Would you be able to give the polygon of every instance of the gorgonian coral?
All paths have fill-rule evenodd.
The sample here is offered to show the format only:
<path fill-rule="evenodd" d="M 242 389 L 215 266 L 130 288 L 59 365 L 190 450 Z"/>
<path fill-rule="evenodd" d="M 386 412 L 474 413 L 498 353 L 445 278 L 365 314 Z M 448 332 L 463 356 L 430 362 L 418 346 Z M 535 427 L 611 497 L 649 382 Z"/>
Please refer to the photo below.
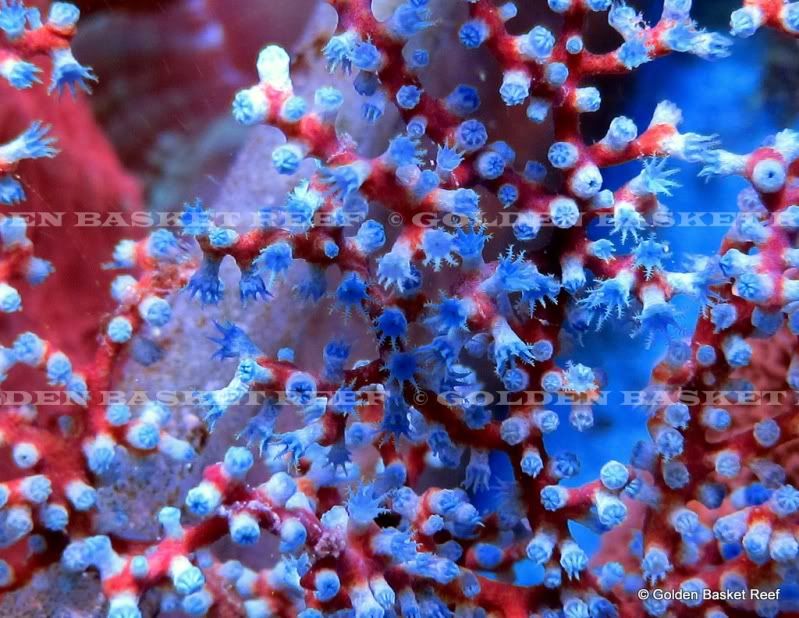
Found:
<path fill-rule="evenodd" d="M 75 412 L 54 417 L 24 409 L 4 411 L 0 428 L 16 476 L 3 485 L 1 570 L 6 588 L 23 584 L 35 569 L 57 559 L 70 572 L 98 570 L 112 617 L 139 616 L 138 599 L 151 588 L 165 588 L 162 606 L 195 615 L 304 616 L 592 616 L 778 614 L 780 587 L 791 582 L 799 547 L 793 531 L 799 495 L 776 455 L 796 434 L 792 409 L 747 419 L 732 409 L 757 388 L 738 374 L 756 364 L 752 339 L 792 335 L 799 328 L 796 233 L 799 223 L 795 177 L 799 135 L 785 130 L 748 156 L 722 151 L 713 137 L 680 131 L 681 111 L 667 101 L 658 105 L 643 132 L 628 117 L 613 118 L 603 139 L 589 144 L 580 117 L 601 108 L 595 77 L 625 73 L 674 51 L 720 61 L 732 42 L 700 28 L 689 16 L 691 0 L 666 0 L 658 23 L 648 26 L 635 8 L 606 0 L 548 0 L 562 21 L 557 32 L 540 25 L 515 36 L 506 27 L 517 7 L 473 0 L 457 34 L 465 49 L 487 49 L 502 70 L 492 78 L 505 106 L 525 106 L 529 123 L 551 123 L 555 133 L 545 163 L 520 161 L 508 142 L 494 140 L 476 88 L 464 82 L 440 99 L 427 93 L 417 73 L 431 60 L 418 35 L 437 26 L 426 0 L 395 2 L 386 20 L 377 20 L 368 0 L 329 0 L 338 15 L 337 32 L 322 48 L 329 69 L 351 75 L 363 119 L 377 123 L 393 105 L 405 123 L 380 156 L 368 157 L 335 124 L 345 96 L 333 86 L 320 87 L 310 102 L 293 91 L 289 54 L 275 45 L 264 48 L 257 60 L 258 83 L 234 96 L 233 115 L 246 126 L 267 122 L 287 137 L 271 156 L 276 172 L 295 176 L 306 158 L 317 164 L 281 203 L 263 207 L 258 228 L 240 231 L 219 224 L 199 201 L 187 205 L 179 220 L 185 243 L 163 228 L 141 241 L 120 242 L 111 265 L 137 274 L 120 274 L 111 287 L 119 307 L 105 324 L 95 360 L 84 372 L 33 333 L 22 333 L 1 355 L 3 374 L 24 363 L 40 369 L 72 398 Z M 321 370 L 297 366 L 293 349 L 261 350 L 236 323 L 217 323 L 218 359 L 237 358 L 238 366 L 226 387 L 195 393 L 209 429 L 244 398 L 258 405 L 221 462 L 207 467 L 180 507 L 166 505 L 158 515 L 164 537 L 152 545 L 95 533 L 93 477 L 112 470 L 123 449 L 135 457 L 159 451 L 181 464 L 193 460 L 194 448 L 164 431 L 170 412 L 161 402 L 137 406 L 104 401 L 116 365 L 137 332 L 160 328 L 171 320 L 171 299 L 182 287 L 201 304 L 216 304 L 225 292 L 219 270 L 224 260 L 233 260 L 241 273 L 239 295 L 245 305 L 291 292 L 283 281 L 294 263 L 304 262 L 304 274 L 294 287 L 298 306 L 323 303 L 342 317 L 342 333 L 320 346 Z M 569 358 L 562 340 L 625 319 L 643 347 L 666 338 L 668 351 L 653 373 L 649 441 L 640 443 L 631 462 L 608 461 L 592 483 L 568 485 L 581 466 L 577 455 L 547 453 L 542 437 L 558 429 L 560 415 L 528 394 L 558 395 L 570 401 L 569 424 L 590 432 L 603 383 L 599 371 Z M 751 183 L 719 252 L 677 264 L 653 230 L 675 183 L 668 156 L 695 164 L 701 176 L 740 174 Z M 751 0 L 731 17 L 733 35 L 750 35 L 762 24 L 796 34 L 799 4 Z M 57 2 L 45 27 L 16 2 L 0 12 L 10 38 L 72 31 L 77 13 Z M 271 568 L 256 571 L 236 561 L 221 562 L 209 547 L 223 537 L 247 547 L 266 534 L 277 536 L 281 556 Z M 571 534 L 570 521 L 603 533 L 619 528 L 631 541 L 626 559 L 594 565 Z M 592 54 L 582 37 L 591 13 L 604 13 L 622 41 L 614 51 Z M 7 162 L 55 154 L 39 124 L 5 147 Z M 54 53 L 54 89 L 93 77 L 61 51 Z M 674 299 L 692 296 L 703 308 L 693 335 L 686 337 Z M 350 329 L 372 333 L 377 354 L 371 359 L 350 361 Z M 640 160 L 641 171 L 616 188 L 605 187 L 604 169 Z M 14 58 L 4 74 L 20 88 L 30 84 L 36 70 Z M 5 251 L 24 241 L 24 229 L 9 216 L 1 229 Z M 538 584 L 515 583 L 514 570 L 524 559 L 541 568 Z M 799 362 L 789 358 L 780 377 L 787 391 L 796 387 Z M 20 308 L 17 292 L 3 283 L 0 306 L 9 312 Z M 648 592 L 649 587 L 681 591 L 674 602 Z M 499 478 L 491 465 L 496 459 L 507 463 L 510 478 Z M 186 247 L 193 237 L 203 256 L 197 264 Z M 261 485 L 247 482 L 256 469 L 269 474 Z M 297 419 L 292 430 L 279 424 L 285 416 Z"/>

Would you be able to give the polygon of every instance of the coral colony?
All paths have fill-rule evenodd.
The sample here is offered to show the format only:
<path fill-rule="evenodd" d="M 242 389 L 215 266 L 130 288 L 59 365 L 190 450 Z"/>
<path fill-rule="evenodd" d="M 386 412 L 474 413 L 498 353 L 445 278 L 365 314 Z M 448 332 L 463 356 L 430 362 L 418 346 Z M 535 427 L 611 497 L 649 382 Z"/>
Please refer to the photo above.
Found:
<path fill-rule="evenodd" d="M 516 5 L 472 0 L 457 33 L 463 47 L 493 56 L 502 72 L 494 79 L 505 106 L 525 106 L 530 123 L 552 122 L 554 134 L 545 163 L 519 162 L 510 146 L 489 136 L 475 86 L 463 83 L 441 99 L 426 94 L 416 73 L 431 60 L 415 35 L 441 25 L 431 18 L 427 0 L 405 0 L 382 22 L 374 17 L 369 0 L 329 0 L 340 21 L 322 51 L 330 70 L 352 76 L 364 120 L 374 123 L 393 105 L 405 121 L 382 155 L 368 159 L 333 126 L 344 95 L 332 86 L 320 87 L 310 101 L 294 95 L 287 52 L 267 46 L 256 61 L 259 83 L 234 95 L 233 114 L 242 125 L 272 124 L 288 139 L 271 154 L 277 172 L 292 176 L 306 157 L 319 163 L 279 204 L 261 210 L 262 226 L 241 233 L 219 226 L 199 201 L 187 205 L 175 233 L 160 228 L 141 241 L 124 240 L 107 260 L 121 272 L 110 289 L 119 308 L 105 321 L 92 364 L 82 368 L 34 332 L 23 332 L 0 348 L 0 376 L 32 366 L 72 398 L 69 410 L 4 409 L 0 421 L 6 481 L 0 485 L 0 584 L 6 592 L 27 584 L 36 572 L 57 563 L 65 573 L 97 572 L 111 618 L 136 618 L 144 593 L 161 591 L 161 609 L 194 616 L 415 617 L 777 616 L 780 589 L 796 578 L 798 491 L 773 455 L 798 432 L 792 409 L 746 421 L 723 406 L 681 401 L 681 393 L 727 387 L 735 372 L 756 366 L 753 339 L 798 333 L 799 197 L 795 176 L 799 134 L 783 130 L 763 147 L 743 156 L 721 150 L 713 137 L 680 131 L 681 111 L 665 100 L 655 108 L 648 128 L 617 116 L 596 144 L 583 139 L 580 116 L 600 109 L 602 95 L 586 80 L 625 73 L 675 51 L 719 61 L 733 40 L 704 30 L 689 17 L 690 0 L 665 0 L 660 21 L 648 26 L 633 7 L 607 0 L 548 0 L 549 9 L 563 18 L 557 33 L 539 25 L 516 36 L 505 27 L 516 15 Z M 164 505 L 158 515 L 163 535 L 152 544 L 96 534 L 97 480 L 121 456 L 168 455 L 176 469 L 193 461 L 194 448 L 164 430 L 171 411 L 164 405 L 105 404 L 102 398 L 135 333 L 167 324 L 179 293 L 211 306 L 227 293 L 218 274 L 223 258 L 236 261 L 241 303 L 268 302 L 274 295 L 295 293 L 300 303 L 321 303 L 342 316 L 341 334 L 324 345 L 321 373 L 295 366 L 291 349 L 260 350 L 237 324 L 218 322 L 218 357 L 239 360 L 227 387 L 197 395 L 209 432 L 230 407 L 255 392 L 262 400 L 220 462 L 208 467 L 179 504 Z M 559 414 L 532 402 L 495 406 L 477 393 L 559 392 L 573 401 L 567 423 L 590 433 L 601 374 L 562 353 L 561 335 L 597 329 L 627 318 L 641 346 L 668 339 L 667 352 L 655 369 L 651 385 L 667 396 L 649 411 L 649 440 L 638 444 L 631 462 L 607 461 L 595 482 L 566 487 L 581 465 L 576 456 L 547 454 L 542 436 L 558 429 Z M 668 248 L 650 229 L 661 198 L 677 188 L 667 158 L 686 160 L 702 176 L 741 175 L 751 185 L 739 195 L 740 210 L 719 251 L 674 270 Z M 34 88 L 44 75 L 34 62 L 49 56 L 49 91 L 86 90 L 95 77 L 69 51 L 79 12 L 72 4 L 53 2 L 45 19 L 16 0 L 1 1 L 0 24 L 6 38 L 0 73 L 16 89 Z M 0 219 L 0 311 L 22 311 L 16 280 L 46 285 L 52 266 L 36 256 L 22 219 L 6 213 Z M 16 173 L 19 161 L 58 155 L 47 126 L 34 122 L 0 148 L 0 201 L 12 207 L 26 198 Z M 732 35 L 746 38 L 762 27 L 799 34 L 799 3 L 749 0 L 731 16 Z M 244 547 L 267 535 L 275 536 L 280 556 L 263 571 L 216 558 L 209 547 L 222 538 Z M 570 533 L 569 521 L 632 540 L 618 561 L 592 560 Z M 602 12 L 623 41 L 615 50 L 597 55 L 585 47 L 582 34 L 590 14 Z M 483 222 L 512 212 L 512 237 L 499 253 L 485 250 L 492 232 Z M 703 308 L 693 335 L 680 330 L 674 298 L 693 296 Z M 347 331 L 372 332 L 379 355 L 371 360 L 350 359 Z M 637 160 L 640 171 L 619 187 L 606 187 L 604 169 Z M 799 388 L 799 361 L 789 358 L 779 370 L 784 389 Z M 533 585 L 518 583 L 513 568 L 525 560 L 543 573 Z M 501 454 L 509 463 L 511 478 L 497 485 L 488 460 Z M 308 266 L 294 290 L 280 281 L 297 260 Z M 611 222 L 608 237 L 595 236 L 591 223 L 602 218 Z M 278 419 L 291 415 L 299 429 L 279 432 Z M 266 475 L 262 484 L 247 483 L 250 469 Z M 382 223 L 388 216 L 404 223 L 391 231 Z M 203 254 L 199 262 L 187 248 L 196 244 Z M 649 593 L 670 589 L 673 599 Z"/>

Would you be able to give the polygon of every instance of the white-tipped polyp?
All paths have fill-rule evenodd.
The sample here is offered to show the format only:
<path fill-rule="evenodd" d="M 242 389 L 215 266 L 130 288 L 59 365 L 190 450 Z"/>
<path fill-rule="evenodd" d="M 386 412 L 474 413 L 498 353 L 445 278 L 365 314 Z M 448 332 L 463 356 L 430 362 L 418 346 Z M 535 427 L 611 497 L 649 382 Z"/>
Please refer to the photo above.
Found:
<path fill-rule="evenodd" d="M 296 491 L 296 484 L 292 478 L 284 472 L 278 472 L 271 477 L 263 486 L 267 497 L 277 506 L 284 506 L 286 502 Z"/>
<path fill-rule="evenodd" d="M 273 615 L 271 609 L 266 601 L 261 599 L 256 599 L 254 600 L 248 600 L 244 602 L 244 607 L 246 618 L 266 618 L 269 616 Z"/>
<path fill-rule="evenodd" d="M 138 608 L 135 595 L 128 593 L 124 593 L 113 596 L 109 601 L 108 618 L 140 618 L 141 614 Z"/>
<path fill-rule="evenodd" d="M 778 151 L 783 157 L 787 163 L 791 163 L 799 158 L 799 133 L 793 130 L 788 129 L 778 132 L 774 139 L 774 149 Z"/>
<path fill-rule="evenodd" d="M 51 5 L 48 18 L 49 24 L 61 29 L 71 28 L 75 26 L 80 16 L 80 12 L 77 6 L 71 3 L 65 2 L 56 2 Z"/>
<path fill-rule="evenodd" d="M 681 19 L 688 19 L 691 8 L 692 2 L 691 0 L 665 0 L 662 14 L 664 19 L 683 20 Z"/>
<path fill-rule="evenodd" d="M 158 514 L 158 520 L 167 536 L 173 538 L 181 538 L 183 535 L 183 528 L 181 524 L 181 515 L 179 510 L 174 507 L 163 507 Z"/>
<path fill-rule="evenodd" d="M 5 283 L 0 283 L 0 312 L 5 313 L 12 313 L 21 310 L 22 306 L 21 297 L 18 291 L 14 288 Z"/>
<path fill-rule="evenodd" d="M 794 34 L 799 33 L 799 4 L 793 3 L 784 5 L 780 14 L 780 20 L 783 26 L 789 33 Z"/>
<path fill-rule="evenodd" d="M 717 175 L 728 175 L 741 174 L 746 170 L 747 156 L 738 155 L 722 150 L 711 150 L 706 158 L 704 167 L 700 172 L 700 177 L 705 177 Z"/>
<path fill-rule="evenodd" d="M 269 104 L 263 89 L 259 84 L 250 88 L 239 91 L 235 97 L 232 106 L 232 112 L 235 119 L 238 123 L 248 126 L 254 125 L 264 121 L 269 111 Z"/>
<path fill-rule="evenodd" d="M 679 125 L 682 120 L 682 113 L 679 107 L 670 101 L 662 101 L 657 106 L 654 112 L 650 126 L 665 125 L 676 127 Z"/>
<path fill-rule="evenodd" d="M 257 67 L 259 78 L 262 83 L 278 90 L 291 90 L 290 67 L 290 58 L 286 51 L 281 47 L 276 45 L 270 45 L 262 50 L 258 56 Z"/>
<path fill-rule="evenodd" d="M 732 12 L 730 20 L 730 33 L 737 37 L 746 38 L 751 36 L 764 24 L 765 16 L 762 10 L 756 6 L 747 6 Z"/>

